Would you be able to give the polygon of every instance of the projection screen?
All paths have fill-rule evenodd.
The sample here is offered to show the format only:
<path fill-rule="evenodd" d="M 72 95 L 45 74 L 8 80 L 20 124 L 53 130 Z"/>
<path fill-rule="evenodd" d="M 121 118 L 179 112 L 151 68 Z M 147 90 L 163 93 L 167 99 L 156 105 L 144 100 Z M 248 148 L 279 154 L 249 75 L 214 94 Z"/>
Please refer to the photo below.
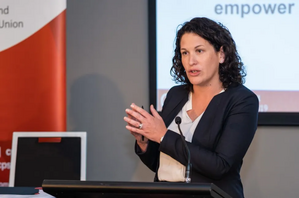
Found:
<path fill-rule="evenodd" d="M 245 79 L 246 81 L 244 85 L 256 93 L 259 99 L 259 125 L 299 125 L 299 64 L 297 60 L 299 41 L 298 37 L 299 33 L 299 9 L 296 1 L 268 1 L 262 0 L 254 2 L 250 1 L 231 0 L 227 1 L 211 0 L 207 1 L 201 0 L 149 0 L 149 28 L 150 102 L 156 106 L 160 111 L 167 92 L 175 83 L 170 75 L 170 69 L 172 65 L 172 58 L 174 53 L 175 37 L 177 29 L 185 22 L 195 17 L 207 17 L 223 24 L 229 29 L 236 43 L 238 52 L 245 66 L 247 75 Z"/>

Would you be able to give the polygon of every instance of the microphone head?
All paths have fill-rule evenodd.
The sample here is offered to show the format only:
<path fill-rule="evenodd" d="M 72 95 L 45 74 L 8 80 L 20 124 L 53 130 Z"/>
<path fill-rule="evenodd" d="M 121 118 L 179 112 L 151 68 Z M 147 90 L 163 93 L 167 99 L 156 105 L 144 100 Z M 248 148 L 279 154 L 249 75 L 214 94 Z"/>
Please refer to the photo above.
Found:
<path fill-rule="evenodd" d="M 175 123 L 177 124 L 181 124 L 181 119 L 178 115 L 175 119 Z"/>

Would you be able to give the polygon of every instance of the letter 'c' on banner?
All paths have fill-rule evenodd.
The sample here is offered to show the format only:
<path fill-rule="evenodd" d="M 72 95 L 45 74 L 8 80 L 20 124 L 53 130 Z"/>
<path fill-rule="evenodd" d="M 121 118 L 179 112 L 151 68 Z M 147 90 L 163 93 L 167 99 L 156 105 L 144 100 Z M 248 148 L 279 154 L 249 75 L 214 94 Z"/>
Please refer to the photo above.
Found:
<path fill-rule="evenodd" d="M 66 131 L 66 40 L 66 0 L 28 0 L 24 1 L 16 0 L 0 0 L 0 110 L 0 174 L 0 186 L 8 186 L 9 173 L 10 167 L 10 151 L 13 131 Z"/>

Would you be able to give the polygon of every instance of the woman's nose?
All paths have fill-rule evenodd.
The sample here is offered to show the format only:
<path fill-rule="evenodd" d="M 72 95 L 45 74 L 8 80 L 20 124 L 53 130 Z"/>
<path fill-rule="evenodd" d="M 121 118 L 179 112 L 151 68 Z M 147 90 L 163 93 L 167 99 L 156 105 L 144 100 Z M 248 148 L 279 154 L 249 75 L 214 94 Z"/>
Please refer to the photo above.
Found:
<path fill-rule="evenodd" d="M 192 53 L 190 53 L 189 60 L 189 65 L 195 65 L 197 62 L 197 58 L 196 54 Z"/>

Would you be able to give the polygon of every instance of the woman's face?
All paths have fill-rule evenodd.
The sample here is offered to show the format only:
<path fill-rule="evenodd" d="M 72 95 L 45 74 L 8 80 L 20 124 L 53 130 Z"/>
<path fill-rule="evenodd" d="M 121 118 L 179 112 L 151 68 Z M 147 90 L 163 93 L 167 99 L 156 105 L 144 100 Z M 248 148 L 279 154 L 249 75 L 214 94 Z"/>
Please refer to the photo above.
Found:
<path fill-rule="evenodd" d="M 185 33 L 181 38 L 180 44 L 181 60 L 186 73 L 189 80 L 193 86 L 208 86 L 219 85 L 219 81 L 220 82 L 218 69 L 219 67 L 219 63 L 223 63 L 224 59 L 224 54 L 222 49 L 218 52 L 216 52 L 213 46 L 209 42 L 198 35 L 194 33 Z"/>

